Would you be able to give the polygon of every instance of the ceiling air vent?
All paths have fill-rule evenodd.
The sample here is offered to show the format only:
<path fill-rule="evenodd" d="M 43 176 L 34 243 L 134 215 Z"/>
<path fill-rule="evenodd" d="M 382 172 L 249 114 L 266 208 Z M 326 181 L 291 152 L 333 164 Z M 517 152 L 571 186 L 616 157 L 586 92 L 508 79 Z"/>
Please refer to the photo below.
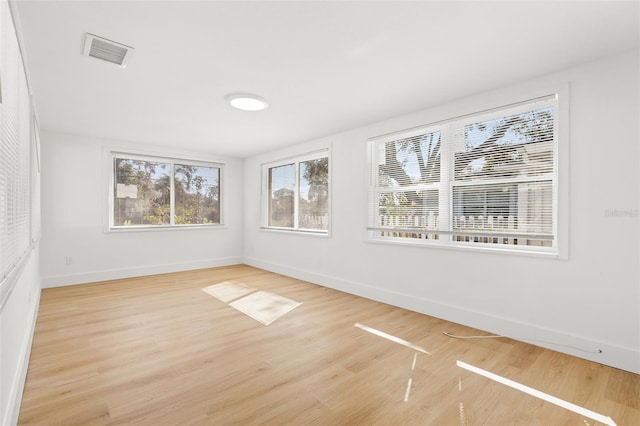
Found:
<path fill-rule="evenodd" d="M 87 32 L 84 49 L 84 55 L 103 60 L 117 65 L 124 68 L 126 65 L 134 49 L 132 47 L 103 38 L 89 33 Z"/>

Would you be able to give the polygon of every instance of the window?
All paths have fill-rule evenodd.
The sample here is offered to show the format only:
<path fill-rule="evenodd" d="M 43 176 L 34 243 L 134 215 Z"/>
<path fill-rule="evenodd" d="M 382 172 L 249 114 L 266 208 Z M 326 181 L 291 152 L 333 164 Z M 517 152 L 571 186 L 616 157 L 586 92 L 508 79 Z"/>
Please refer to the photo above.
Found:
<path fill-rule="evenodd" d="M 556 95 L 525 103 L 372 139 L 368 142 L 371 163 L 369 233 L 370 240 L 402 242 L 431 245 L 485 248 L 531 252 L 557 253 L 557 164 L 558 140 Z"/>
<path fill-rule="evenodd" d="M 0 27 L 2 27 L 2 60 L 0 64 L 0 76 L 2 80 L 2 96 L 0 104 L 0 307 L 6 301 L 21 271 L 33 249 L 33 244 L 38 238 L 38 230 L 34 226 L 39 214 L 35 191 L 39 177 L 38 170 L 33 166 L 34 162 L 33 150 L 38 130 L 33 119 L 34 115 L 28 83 L 18 42 L 15 35 L 14 26 L 8 6 L 4 2 L 0 6 Z"/>
<path fill-rule="evenodd" d="M 127 154 L 112 153 L 111 217 L 110 228 L 190 226 L 188 225 L 221 225 L 221 183 L 223 166 L 219 164 L 188 161 L 155 157 L 146 157 Z"/>
<path fill-rule="evenodd" d="M 264 199 L 263 226 L 267 228 L 322 233 L 328 233 L 329 211 L 329 159 L 327 150 L 317 152 L 295 158 L 263 165 Z"/>

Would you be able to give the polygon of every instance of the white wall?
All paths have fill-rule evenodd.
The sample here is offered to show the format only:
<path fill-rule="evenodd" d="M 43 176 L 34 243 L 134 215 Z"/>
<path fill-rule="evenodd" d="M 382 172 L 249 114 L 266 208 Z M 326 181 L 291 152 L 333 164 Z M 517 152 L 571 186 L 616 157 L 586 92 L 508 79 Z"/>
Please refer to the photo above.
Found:
<path fill-rule="evenodd" d="M 245 263 L 489 331 L 516 337 L 542 340 L 603 353 L 592 353 L 557 345 L 536 342 L 543 346 L 634 372 L 640 373 L 639 206 L 639 71 L 638 50 L 596 61 L 507 88 L 473 96 L 439 107 L 392 119 L 245 160 L 245 226 L 244 243 Z M 570 116 L 569 129 L 568 199 L 562 200 L 568 207 L 569 237 L 569 259 L 565 260 L 504 254 L 368 243 L 365 238 L 367 205 L 366 190 L 366 139 L 375 136 L 479 110 L 535 89 L 557 86 L 569 82 L 570 86 Z M 332 229 L 328 238 L 265 231 L 259 229 L 260 193 L 260 164 L 301 152 L 323 143 L 332 143 Z M 631 211 L 629 215 L 616 216 L 606 213 L 615 209 Z M 426 334 L 447 330 L 425 330 Z"/>
<path fill-rule="evenodd" d="M 17 279 L 12 291 L 1 308 L 0 315 L 0 425 L 11 425 L 17 423 L 18 413 L 27 370 L 33 332 L 35 325 L 40 296 L 39 263 L 39 250 L 36 244 Z"/>
<path fill-rule="evenodd" d="M 43 287 L 57 286 L 136 276 L 241 263 L 243 234 L 242 221 L 243 164 L 241 160 L 220 158 L 197 153 L 163 151 L 161 148 L 82 136 L 48 132 L 42 132 L 42 213 L 41 270 Z M 211 229 L 198 228 L 194 229 L 118 232 L 105 232 L 107 212 L 106 193 L 108 174 L 104 152 L 104 147 L 115 147 L 121 150 L 135 150 L 195 159 L 213 159 L 226 163 L 223 185 L 223 200 L 226 206 L 226 227 Z M 65 263 L 67 256 L 72 258 L 72 264 Z"/>

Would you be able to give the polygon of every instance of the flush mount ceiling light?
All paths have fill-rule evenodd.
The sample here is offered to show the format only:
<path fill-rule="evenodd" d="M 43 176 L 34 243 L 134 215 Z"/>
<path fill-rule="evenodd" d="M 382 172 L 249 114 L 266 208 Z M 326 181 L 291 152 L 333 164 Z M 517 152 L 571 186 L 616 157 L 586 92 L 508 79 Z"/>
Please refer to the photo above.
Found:
<path fill-rule="evenodd" d="M 258 96 L 251 94 L 230 94 L 224 98 L 234 107 L 241 110 L 246 111 L 258 111 L 266 109 L 268 107 L 268 103 L 262 98 Z"/>

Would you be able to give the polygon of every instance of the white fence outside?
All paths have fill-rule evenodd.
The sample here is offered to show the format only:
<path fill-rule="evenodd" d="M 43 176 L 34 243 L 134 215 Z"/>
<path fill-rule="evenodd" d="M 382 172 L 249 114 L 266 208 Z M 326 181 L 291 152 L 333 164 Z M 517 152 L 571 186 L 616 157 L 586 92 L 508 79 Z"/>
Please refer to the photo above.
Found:
<path fill-rule="evenodd" d="M 319 229 L 324 230 L 328 229 L 328 213 L 323 215 L 300 215 L 298 219 L 299 219 L 299 225 L 298 223 L 299 228 L 306 229 Z"/>
<path fill-rule="evenodd" d="M 512 236 L 508 234 L 523 234 L 522 230 L 517 229 L 517 216 L 453 216 L 454 241 L 495 244 L 541 246 L 551 246 L 553 241 L 543 238 L 524 238 L 520 236 Z M 379 236 L 401 238 L 432 239 L 439 239 L 439 216 L 432 213 L 428 215 L 380 215 L 378 224 L 379 228 L 399 228 L 395 230 L 381 230 Z M 495 233 L 500 236 L 485 236 L 485 234 Z M 414 231 L 410 228 L 419 228 Z M 544 233 L 541 229 L 540 234 Z"/>

